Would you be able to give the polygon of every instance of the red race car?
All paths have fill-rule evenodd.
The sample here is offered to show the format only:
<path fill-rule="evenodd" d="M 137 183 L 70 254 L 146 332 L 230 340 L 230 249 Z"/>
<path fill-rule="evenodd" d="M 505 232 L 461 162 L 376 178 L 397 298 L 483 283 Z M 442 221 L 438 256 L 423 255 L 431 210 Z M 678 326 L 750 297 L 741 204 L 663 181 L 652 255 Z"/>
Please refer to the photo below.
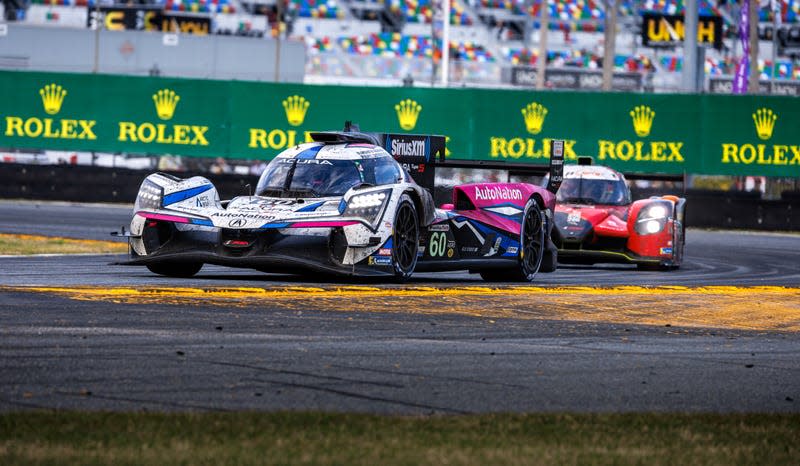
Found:
<path fill-rule="evenodd" d="M 678 268 L 682 263 L 685 240 L 685 199 L 669 195 L 633 201 L 628 187 L 622 174 L 608 167 L 591 165 L 591 159 L 581 159 L 578 165 L 565 165 L 562 185 L 558 191 L 552 240 L 558 249 L 558 263 L 588 264 L 613 262 L 637 264 L 640 268 L 665 270 Z"/>

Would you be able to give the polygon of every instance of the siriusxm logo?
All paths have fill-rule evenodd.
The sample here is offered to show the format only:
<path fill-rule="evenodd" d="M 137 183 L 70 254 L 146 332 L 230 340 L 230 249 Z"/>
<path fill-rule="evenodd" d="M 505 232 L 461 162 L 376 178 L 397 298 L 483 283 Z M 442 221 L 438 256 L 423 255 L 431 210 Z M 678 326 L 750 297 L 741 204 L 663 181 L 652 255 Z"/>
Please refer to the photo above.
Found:
<path fill-rule="evenodd" d="M 392 156 L 397 156 L 406 157 L 410 156 L 417 157 L 426 157 L 426 147 L 425 140 L 410 140 L 408 141 L 393 139 L 390 147 Z"/>

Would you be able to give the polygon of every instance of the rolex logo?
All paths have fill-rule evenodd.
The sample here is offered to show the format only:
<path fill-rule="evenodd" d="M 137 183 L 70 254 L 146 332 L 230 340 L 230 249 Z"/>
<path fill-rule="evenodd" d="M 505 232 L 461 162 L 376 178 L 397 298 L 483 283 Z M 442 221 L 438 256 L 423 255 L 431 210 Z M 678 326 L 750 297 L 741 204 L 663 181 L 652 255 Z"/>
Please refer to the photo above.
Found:
<path fill-rule="evenodd" d="M 542 129 L 544 121 L 548 111 L 544 106 L 536 102 L 532 102 L 522 109 L 521 112 L 523 114 L 526 127 L 526 130 L 531 134 L 538 134 Z"/>
<path fill-rule="evenodd" d="M 308 109 L 311 103 L 301 96 L 295 95 L 287 98 L 282 102 L 286 115 L 288 123 L 293 126 L 298 126 L 302 124 L 305 118 Z"/>
<path fill-rule="evenodd" d="M 162 89 L 152 96 L 154 101 L 158 117 L 163 120 L 168 120 L 172 118 L 180 98 L 173 90 L 167 89 Z"/>
<path fill-rule="evenodd" d="M 761 108 L 752 114 L 754 121 L 758 137 L 763 140 L 767 140 L 771 138 L 777 117 L 772 110 L 765 108 Z"/>
<path fill-rule="evenodd" d="M 65 96 L 67 95 L 67 91 L 59 85 L 53 83 L 44 86 L 39 92 L 42 98 L 44 110 L 48 114 L 53 115 L 59 112 Z"/>
<path fill-rule="evenodd" d="M 422 109 L 422 106 L 412 99 L 407 99 L 399 102 L 395 107 L 399 123 L 402 129 L 407 130 L 412 130 L 416 125 L 420 113 Z"/>
<path fill-rule="evenodd" d="M 630 113 L 632 120 L 635 133 L 640 137 L 647 137 L 650 133 L 655 113 L 650 107 L 641 105 L 634 108 Z"/>

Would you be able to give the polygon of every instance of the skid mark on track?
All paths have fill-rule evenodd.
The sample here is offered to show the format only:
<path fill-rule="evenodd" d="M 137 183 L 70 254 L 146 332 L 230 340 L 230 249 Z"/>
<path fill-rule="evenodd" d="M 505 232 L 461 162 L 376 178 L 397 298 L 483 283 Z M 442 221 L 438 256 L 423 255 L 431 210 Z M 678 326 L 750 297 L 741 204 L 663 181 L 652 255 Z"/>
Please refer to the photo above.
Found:
<path fill-rule="evenodd" d="M 239 308 L 246 312 L 261 312 L 272 310 L 404 313 L 409 314 L 458 314 L 490 319 L 510 318 L 559 320 L 644 325 L 726 328 L 747 330 L 800 331 L 800 288 L 715 286 L 701 287 L 668 286 L 564 287 L 509 286 L 493 287 L 394 287 L 340 286 L 307 287 L 292 286 L 265 288 L 228 288 L 126 287 L 122 288 L 0 287 L 0 292 L 29 292 L 53 294 L 76 300 L 96 301 L 125 304 L 158 304 Z"/>

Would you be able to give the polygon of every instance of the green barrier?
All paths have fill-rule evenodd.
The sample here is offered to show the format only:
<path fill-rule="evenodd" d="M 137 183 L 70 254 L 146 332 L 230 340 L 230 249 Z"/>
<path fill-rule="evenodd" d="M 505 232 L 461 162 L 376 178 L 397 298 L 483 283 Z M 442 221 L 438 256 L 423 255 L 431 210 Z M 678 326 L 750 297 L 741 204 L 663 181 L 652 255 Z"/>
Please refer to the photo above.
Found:
<path fill-rule="evenodd" d="M 359 123 L 365 131 L 445 134 L 448 138 L 448 157 L 463 160 L 489 160 L 538 164 L 547 163 L 549 138 L 566 139 L 565 154 L 568 160 L 584 154 L 624 172 L 682 174 L 762 175 L 800 177 L 800 101 L 793 97 L 606 93 L 468 89 L 371 88 L 163 78 L 5 71 L 0 73 L 0 147 L 118 152 L 255 159 L 269 159 L 286 147 L 309 140 L 309 131 L 340 129 L 346 119 Z"/>

